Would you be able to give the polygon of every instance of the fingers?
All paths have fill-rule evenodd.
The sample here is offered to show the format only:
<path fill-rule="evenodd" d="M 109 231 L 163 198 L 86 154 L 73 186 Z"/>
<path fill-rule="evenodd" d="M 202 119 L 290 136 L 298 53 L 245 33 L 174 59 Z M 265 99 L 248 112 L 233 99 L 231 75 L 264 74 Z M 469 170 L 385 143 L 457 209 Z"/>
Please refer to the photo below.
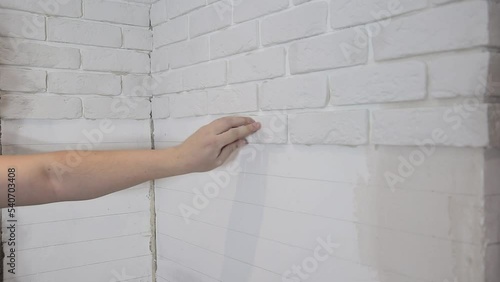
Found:
<path fill-rule="evenodd" d="M 224 147 L 221 152 L 217 159 L 218 161 L 216 162 L 220 165 L 222 165 L 230 156 L 234 151 L 243 146 L 247 144 L 247 143 L 245 140 L 241 139 L 242 140 L 238 140 Z"/>
<path fill-rule="evenodd" d="M 257 131 L 261 128 L 261 124 L 257 122 L 256 122 L 249 124 L 230 129 L 227 131 L 219 135 L 220 145 L 223 146 L 230 144 L 240 139 L 244 139 Z"/>
<path fill-rule="evenodd" d="M 235 116 L 231 117 L 226 117 L 220 118 L 214 121 L 209 125 L 215 133 L 216 134 L 220 134 L 225 132 L 233 128 L 241 126 L 250 124 L 255 122 L 252 118 L 246 117 L 240 117 Z"/>

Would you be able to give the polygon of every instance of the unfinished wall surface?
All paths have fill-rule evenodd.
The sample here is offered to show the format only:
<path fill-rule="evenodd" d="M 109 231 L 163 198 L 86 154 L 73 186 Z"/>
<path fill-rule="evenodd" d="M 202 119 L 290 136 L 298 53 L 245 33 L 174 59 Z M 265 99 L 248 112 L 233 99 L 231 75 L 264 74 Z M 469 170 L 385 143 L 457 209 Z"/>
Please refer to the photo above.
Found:
<path fill-rule="evenodd" d="M 65 163 L 60 164 L 61 173 L 69 171 L 81 162 L 79 150 L 151 148 L 150 100 L 136 89 L 150 73 L 149 53 L 152 47 L 152 36 L 149 26 L 150 4 L 146 1 L 116 1 L 86 0 L 56 1 L 0 0 L 0 115 L 2 122 L 4 154 L 20 154 L 61 150 L 69 150 Z M 150 183 L 145 183 L 131 189 L 93 201 L 18 208 L 16 213 L 17 223 L 16 275 L 9 273 L 8 259 L 4 261 L 5 281 L 82 281 L 152 281 L 153 260 L 150 244 L 152 237 L 151 218 Z M 3 242 L 9 238 L 6 209 L 4 211 Z M 30 177 L 19 170 L 18 177 Z M 10 247 L 4 245 L 7 254 Z"/>
<path fill-rule="evenodd" d="M 485 149 L 498 144 L 498 108 L 494 103 L 499 92 L 500 46 L 498 4 L 493 1 L 361 1 L 241 0 L 237 1 L 163 0 L 152 4 L 151 16 L 153 31 L 152 74 L 159 86 L 154 90 L 153 108 L 155 147 L 175 146 L 200 126 L 222 115 L 235 114 L 250 115 L 263 122 L 264 128 L 234 160 L 216 171 L 156 181 L 158 281 L 256 281 L 312 281 L 443 282 L 498 281 L 500 257 L 498 177 L 499 155 L 495 149 Z"/>

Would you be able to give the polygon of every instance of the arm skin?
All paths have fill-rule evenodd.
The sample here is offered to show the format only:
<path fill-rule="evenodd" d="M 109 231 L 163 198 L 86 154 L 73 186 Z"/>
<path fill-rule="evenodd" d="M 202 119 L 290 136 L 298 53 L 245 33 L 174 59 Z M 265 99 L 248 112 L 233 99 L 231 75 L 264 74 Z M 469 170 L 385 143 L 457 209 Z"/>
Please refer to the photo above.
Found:
<path fill-rule="evenodd" d="M 163 178 L 195 172 L 202 172 L 211 170 L 223 164 L 235 150 L 246 144 L 245 138 L 259 130 L 261 125 L 250 118 L 242 117 L 225 117 L 217 120 L 201 128 L 179 146 L 161 150 L 89 151 L 83 156 L 80 164 L 63 174 L 56 172 L 57 164 L 65 164 L 66 157 L 69 152 L 65 151 L 44 154 L 13 156 L 0 156 L 0 209 L 7 206 L 8 183 L 7 176 L 8 167 L 16 167 L 16 206 L 44 204 L 55 202 L 85 200 L 92 199 L 131 187 L 150 180 Z"/>

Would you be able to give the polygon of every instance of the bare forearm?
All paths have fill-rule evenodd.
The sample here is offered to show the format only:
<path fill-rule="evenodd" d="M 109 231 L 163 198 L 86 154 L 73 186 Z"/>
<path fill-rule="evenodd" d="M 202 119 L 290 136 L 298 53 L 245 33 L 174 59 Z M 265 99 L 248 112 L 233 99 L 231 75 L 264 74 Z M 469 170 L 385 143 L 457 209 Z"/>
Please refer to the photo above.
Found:
<path fill-rule="evenodd" d="M 95 198 L 137 185 L 150 180 L 162 178 L 188 173 L 188 169 L 178 158 L 175 147 L 170 149 L 160 150 L 94 151 L 90 152 L 85 156 L 80 159 L 77 165 L 70 165 L 67 161 L 69 152 L 59 152 L 48 155 L 50 159 L 46 162 L 48 165 L 47 169 L 51 185 L 56 189 L 59 201 L 83 200 Z"/>
<path fill-rule="evenodd" d="M 73 152 L 68 151 L 22 156 L 0 156 L 0 173 L 7 172 L 9 168 L 14 167 L 18 173 L 16 181 L 16 205 L 32 205 L 63 201 L 85 200 L 95 198 L 128 188 L 150 180 L 195 172 L 209 171 L 223 164 L 234 151 L 245 144 L 245 138 L 260 129 L 260 124 L 250 118 L 240 117 L 229 117 L 216 120 L 201 128 L 180 145 L 169 149 L 161 150 L 145 150 Z M 4 177 L 0 177 L 0 207 L 5 207 L 7 203 L 7 194 L 8 180 Z"/>

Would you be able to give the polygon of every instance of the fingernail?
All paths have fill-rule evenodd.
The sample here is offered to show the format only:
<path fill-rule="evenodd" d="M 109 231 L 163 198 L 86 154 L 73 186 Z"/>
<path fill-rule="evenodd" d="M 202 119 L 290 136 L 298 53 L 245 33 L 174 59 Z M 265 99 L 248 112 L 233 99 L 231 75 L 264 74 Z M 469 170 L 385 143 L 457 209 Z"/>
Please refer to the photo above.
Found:
<path fill-rule="evenodd" d="M 260 129 L 261 125 L 259 122 L 255 122 L 253 125 L 254 129 Z"/>

